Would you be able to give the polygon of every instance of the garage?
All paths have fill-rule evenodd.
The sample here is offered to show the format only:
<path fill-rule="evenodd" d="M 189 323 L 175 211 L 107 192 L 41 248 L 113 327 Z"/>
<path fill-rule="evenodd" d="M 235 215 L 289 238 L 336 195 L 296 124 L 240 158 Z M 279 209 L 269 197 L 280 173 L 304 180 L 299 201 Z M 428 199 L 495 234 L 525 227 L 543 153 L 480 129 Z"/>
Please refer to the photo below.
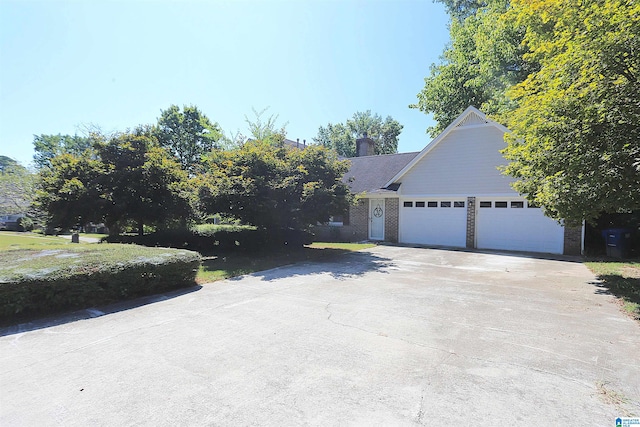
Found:
<path fill-rule="evenodd" d="M 399 239 L 401 243 L 419 244 L 440 246 L 465 247 L 466 243 L 466 199 L 456 199 L 440 198 L 438 199 L 405 199 L 400 201 Z"/>
<path fill-rule="evenodd" d="M 502 199 L 477 198 L 476 213 L 476 247 L 482 249 L 490 249 L 520 251 L 541 252 L 545 253 L 562 254 L 564 247 L 564 228 L 554 220 L 544 216 L 540 208 L 530 205 L 524 199 Z"/>

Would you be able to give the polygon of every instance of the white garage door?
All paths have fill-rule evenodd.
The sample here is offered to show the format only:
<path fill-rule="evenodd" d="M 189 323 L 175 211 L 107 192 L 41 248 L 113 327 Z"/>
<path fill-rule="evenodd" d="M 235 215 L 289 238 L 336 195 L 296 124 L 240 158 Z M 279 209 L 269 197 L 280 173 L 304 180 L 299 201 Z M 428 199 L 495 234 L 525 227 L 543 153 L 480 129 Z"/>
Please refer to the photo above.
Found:
<path fill-rule="evenodd" d="M 399 238 L 400 242 L 405 243 L 456 247 L 466 247 L 466 201 L 462 199 L 405 199 L 400 201 Z"/>
<path fill-rule="evenodd" d="M 564 228 L 555 221 L 543 215 L 541 209 L 529 206 L 525 200 L 495 200 L 478 198 L 476 213 L 476 248 L 537 252 L 563 254 L 564 236 Z"/>

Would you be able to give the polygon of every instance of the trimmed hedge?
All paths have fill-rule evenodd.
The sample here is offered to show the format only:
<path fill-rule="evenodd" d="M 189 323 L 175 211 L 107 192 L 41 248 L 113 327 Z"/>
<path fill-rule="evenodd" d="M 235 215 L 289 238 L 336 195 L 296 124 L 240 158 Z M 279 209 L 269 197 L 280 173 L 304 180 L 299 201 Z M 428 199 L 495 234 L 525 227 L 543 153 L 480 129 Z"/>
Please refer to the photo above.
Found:
<path fill-rule="evenodd" d="M 132 245 L 88 245 L 47 250 L 13 250 L 0 253 L 0 324 L 14 323 L 22 319 L 91 307 L 195 285 L 195 279 L 201 260 L 200 255 L 195 252 L 163 248 L 148 248 Z"/>
<path fill-rule="evenodd" d="M 252 252 L 271 250 L 289 249 L 293 247 L 300 247 L 313 242 L 313 234 L 304 231 L 292 230 L 281 230 L 273 231 L 258 229 L 253 227 L 223 226 L 212 226 L 187 229 L 164 230 L 141 236 L 128 235 L 114 236 L 109 236 L 105 240 L 111 243 L 132 243 L 152 247 L 156 246 L 165 247 L 182 248 L 207 253 Z"/>

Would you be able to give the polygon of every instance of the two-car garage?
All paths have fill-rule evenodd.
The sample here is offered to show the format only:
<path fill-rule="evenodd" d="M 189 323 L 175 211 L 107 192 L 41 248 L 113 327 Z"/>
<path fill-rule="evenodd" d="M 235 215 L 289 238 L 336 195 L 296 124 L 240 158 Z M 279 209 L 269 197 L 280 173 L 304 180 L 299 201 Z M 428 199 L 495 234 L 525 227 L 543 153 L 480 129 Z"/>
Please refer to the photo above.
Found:
<path fill-rule="evenodd" d="M 524 251 L 562 254 L 564 243 L 564 228 L 555 221 L 543 215 L 541 209 L 530 205 L 522 198 L 474 198 L 471 207 L 467 198 L 449 198 L 401 199 L 399 209 L 399 239 L 401 243 L 456 247 L 468 247 L 467 241 L 473 242 L 473 247 L 480 249 L 490 249 L 516 251 Z"/>

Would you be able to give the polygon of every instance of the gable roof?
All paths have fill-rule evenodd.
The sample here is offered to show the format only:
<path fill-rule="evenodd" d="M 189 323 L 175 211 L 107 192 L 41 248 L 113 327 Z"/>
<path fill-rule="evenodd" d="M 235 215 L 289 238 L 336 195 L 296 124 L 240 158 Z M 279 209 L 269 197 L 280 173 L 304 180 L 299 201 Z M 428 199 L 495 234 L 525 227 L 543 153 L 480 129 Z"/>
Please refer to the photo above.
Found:
<path fill-rule="evenodd" d="M 299 140 L 295 141 L 285 138 L 283 141 L 283 146 L 289 148 L 305 149 L 307 145 L 305 141 L 301 142 Z"/>
<path fill-rule="evenodd" d="M 417 152 L 383 155 L 377 155 L 348 158 L 351 163 L 350 169 L 345 174 L 341 180 L 348 185 L 353 193 L 382 193 L 396 191 L 398 186 L 387 189 L 385 184 L 395 175 L 401 170 L 415 157 L 420 153 Z"/>
<path fill-rule="evenodd" d="M 407 164 L 383 185 L 383 187 L 388 187 L 399 180 L 417 163 L 423 158 L 451 133 L 456 130 L 462 128 L 493 126 L 505 133 L 510 132 L 506 127 L 494 121 L 487 118 L 485 114 L 473 106 L 470 106 L 441 133 L 433 140 Z"/>

